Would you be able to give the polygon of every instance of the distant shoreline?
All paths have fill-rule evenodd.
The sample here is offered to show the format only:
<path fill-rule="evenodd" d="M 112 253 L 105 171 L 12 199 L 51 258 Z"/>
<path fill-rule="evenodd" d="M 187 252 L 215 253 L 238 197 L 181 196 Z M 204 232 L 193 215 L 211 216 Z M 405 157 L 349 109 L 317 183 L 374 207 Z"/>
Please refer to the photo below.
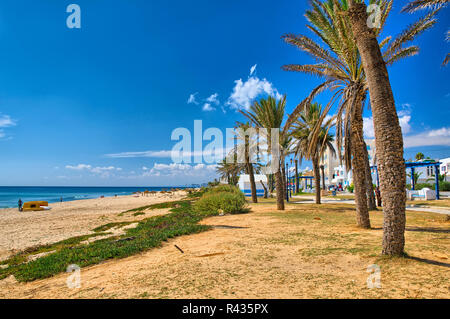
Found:
<path fill-rule="evenodd" d="M 19 198 L 24 202 L 35 201 L 46 201 L 50 203 L 54 203 L 65 202 L 101 198 L 101 196 L 108 198 L 118 196 L 122 196 L 131 195 L 136 192 L 153 191 L 159 192 L 164 190 L 169 191 L 175 189 L 183 189 L 190 188 L 185 186 L 177 187 L 120 187 L 111 186 L 105 187 L 100 187 L 86 186 L 88 187 L 75 186 L 71 187 L 67 186 L 63 187 L 55 186 L 0 186 L 0 210 L 3 209 L 17 208 Z"/>

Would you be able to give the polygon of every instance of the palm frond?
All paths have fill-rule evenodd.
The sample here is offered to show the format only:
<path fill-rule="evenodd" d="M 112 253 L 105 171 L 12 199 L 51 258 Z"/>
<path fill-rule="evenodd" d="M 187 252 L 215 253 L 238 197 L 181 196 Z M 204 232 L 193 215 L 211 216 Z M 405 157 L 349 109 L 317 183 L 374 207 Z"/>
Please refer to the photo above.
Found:
<path fill-rule="evenodd" d="M 410 2 L 407 5 L 402 8 L 401 12 L 406 12 L 411 13 L 415 12 L 419 10 L 432 8 L 433 9 L 439 8 L 439 7 L 447 5 L 450 1 L 450 0 L 414 0 Z"/>

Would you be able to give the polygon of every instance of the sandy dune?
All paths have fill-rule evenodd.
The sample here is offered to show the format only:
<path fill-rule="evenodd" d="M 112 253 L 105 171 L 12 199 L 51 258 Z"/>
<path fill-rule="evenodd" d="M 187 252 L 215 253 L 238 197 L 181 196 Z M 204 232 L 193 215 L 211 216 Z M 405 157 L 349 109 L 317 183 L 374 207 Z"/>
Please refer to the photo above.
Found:
<path fill-rule="evenodd" d="M 159 193 L 141 197 L 127 196 L 110 197 L 59 203 L 50 204 L 51 210 L 39 212 L 20 212 L 16 209 L 0 209 L 0 260 L 5 259 L 13 253 L 33 246 L 53 243 L 68 238 L 92 233 L 93 228 L 112 222 L 121 221 L 126 221 L 131 216 L 116 216 L 120 213 L 127 210 L 155 203 L 163 202 L 180 199 L 187 194 L 183 191 L 179 191 L 171 194 L 163 194 Z M 130 220 L 136 220 L 141 219 L 133 216 Z M 141 217 L 145 219 L 148 215 Z"/>

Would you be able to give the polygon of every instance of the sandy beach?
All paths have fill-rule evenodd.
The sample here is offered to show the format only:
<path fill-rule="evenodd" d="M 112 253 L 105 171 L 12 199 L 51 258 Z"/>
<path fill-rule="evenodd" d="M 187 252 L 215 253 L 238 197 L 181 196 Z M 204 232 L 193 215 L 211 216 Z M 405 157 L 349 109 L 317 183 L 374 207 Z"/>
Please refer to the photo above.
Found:
<path fill-rule="evenodd" d="M 153 215 L 164 214 L 168 210 L 154 210 L 138 217 L 127 214 L 118 216 L 121 212 L 151 204 L 182 199 L 186 194 L 185 190 L 171 193 L 158 193 L 137 197 L 133 195 L 82 200 L 50 204 L 51 210 L 36 212 L 19 212 L 16 208 L 6 209 L 0 209 L 0 260 L 4 260 L 13 254 L 33 246 L 55 243 L 62 240 L 76 236 L 91 234 L 94 228 L 111 222 L 134 221 L 149 217 Z"/>

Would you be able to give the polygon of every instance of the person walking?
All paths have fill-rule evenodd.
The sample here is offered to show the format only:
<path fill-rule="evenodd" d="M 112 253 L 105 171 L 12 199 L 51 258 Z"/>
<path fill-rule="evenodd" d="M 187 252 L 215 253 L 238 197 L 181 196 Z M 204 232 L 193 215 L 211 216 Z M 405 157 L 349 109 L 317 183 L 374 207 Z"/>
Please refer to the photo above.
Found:
<path fill-rule="evenodd" d="M 22 210 L 23 203 L 21 199 L 19 199 L 18 204 L 18 208 L 20 213 Z"/>

